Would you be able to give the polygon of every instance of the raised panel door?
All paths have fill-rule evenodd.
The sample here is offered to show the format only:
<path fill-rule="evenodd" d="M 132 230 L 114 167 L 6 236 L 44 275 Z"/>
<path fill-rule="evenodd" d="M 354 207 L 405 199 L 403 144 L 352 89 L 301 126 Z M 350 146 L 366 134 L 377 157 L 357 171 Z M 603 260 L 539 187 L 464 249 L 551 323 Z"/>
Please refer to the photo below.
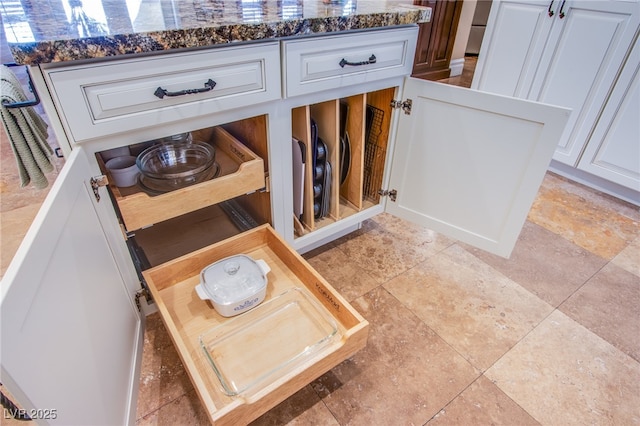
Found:
<path fill-rule="evenodd" d="M 494 0 L 489 17 L 478 60 L 472 84 L 473 89 L 515 97 L 525 97 L 529 90 L 539 61 L 546 44 L 555 15 L 560 3 L 549 1 L 544 2 L 531 0 L 525 1 L 500 1 Z"/>
<path fill-rule="evenodd" d="M 627 62 L 603 111 L 578 165 L 581 169 L 636 191 L 636 203 L 640 203 L 640 46 L 636 43 L 634 49 Z"/>
<path fill-rule="evenodd" d="M 138 284 L 135 276 L 128 280 L 127 266 L 123 267 L 112 249 L 97 210 L 107 208 L 108 200 L 97 203 L 89 186 L 90 167 L 82 149 L 78 147 L 69 157 L 2 281 L 1 328 L 2 341 L 0 362 L 3 382 L 24 409 L 55 410 L 42 420 L 52 424 L 116 425 L 134 423 L 138 380 L 137 374 L 142 350 L 142 322 L 130 295 L 132 285 Z M 99 190 L 105 198 L 108 192 L 103 188 Z"/>
<path fill-rule="evenodd" d="M 504 257 L 510 255 L 536 195 L 569 114 L 567 109 L 412 78 L 408 78 L 404 90 L 406 97 L 411 98 L 413 106 L 410 115 L 400 114 L 388 189 L 397 191 L 395 199 L 388 199 L 385 208 L 388 212 L 459 240 Z"/>
<path fill-rule="evenodd" d="M 550 36 L 548 46 L 544 51 L 532 87 L 526 98 L 549 104 L 563 106 L 573 110 L 554 157 L 558 161 L 575 166 L 590 132 L 609 93 L 638 28 L 640 8 L 637 2 L 606 1 L 567 1 L 563 11 L 564 15 L 557 14 Z"/>

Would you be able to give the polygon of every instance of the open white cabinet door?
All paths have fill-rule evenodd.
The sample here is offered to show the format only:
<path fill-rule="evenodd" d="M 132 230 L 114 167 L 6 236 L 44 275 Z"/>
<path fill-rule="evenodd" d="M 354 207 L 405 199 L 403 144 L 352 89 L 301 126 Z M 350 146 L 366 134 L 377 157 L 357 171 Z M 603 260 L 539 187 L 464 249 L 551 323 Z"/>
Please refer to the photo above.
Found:
<path fill-rule="evenodd" d="M 387 212 L 501 256 L 508 258 L 515 244 L 567 121 L 570 110 L 443 84 L 408 78 L 405 85 L 403 100 L 409 97 L 412 101 L 411 115 L 400 114 L 388 189 L 397 191 L 396 201 L 387 200 Z"/>
<path fill-rule="evenodd" d="M 80 147 L 73 151 L 51 190 L 1 283 L 1 346 L 0 350 L 1 380 L 29 415 L 39 417 L 37 423 L 73 425 L 120 425 L 135 422 L 135 398 L 137 390 L 137 372 L 142 348 L 142 322 L 106 237 L 100 218 L 100 209 L 109 209 L 106 188 L 101 188 L 103 202 L 97 203 L 89 184 L 90 168 L 85 155 Z"/>

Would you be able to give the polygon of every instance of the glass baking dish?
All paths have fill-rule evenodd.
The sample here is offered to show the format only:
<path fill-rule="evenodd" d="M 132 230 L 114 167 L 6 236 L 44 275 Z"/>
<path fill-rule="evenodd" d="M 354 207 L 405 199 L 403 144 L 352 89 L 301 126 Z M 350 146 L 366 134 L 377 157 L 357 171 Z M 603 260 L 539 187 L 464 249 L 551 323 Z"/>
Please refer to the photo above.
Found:
<path fill-rule="evenodd" d="M 260 389 L 259 385 L 265 386 L 306 360 L 339 336 L 338 327 L 331 315 L 309 295 L 305 289 L 295 287 L 253 309 L 209 330 L 200 336 L 200 345 L 227 395 L 233 396 L 241 394 L 249 390 L 255 391 Z"/>

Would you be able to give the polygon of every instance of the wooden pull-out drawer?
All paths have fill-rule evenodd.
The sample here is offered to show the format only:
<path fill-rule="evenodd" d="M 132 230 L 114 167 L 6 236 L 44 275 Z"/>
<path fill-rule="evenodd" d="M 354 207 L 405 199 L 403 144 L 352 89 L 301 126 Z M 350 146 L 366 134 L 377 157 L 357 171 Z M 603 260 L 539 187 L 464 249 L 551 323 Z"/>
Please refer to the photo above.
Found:
<path fill-rule="evenodd" d="M 392 30 L 382 30 L 337 36 L 287 41 L 283 42 L 286 97 L 289 97 L 387 78 L 407 75 L 411 73 L 418 29 L 417 26 Z"/>
<path fill-rule="evenodd" d="M 152 126 L 158 126 L 183 119 L 255 104 L 280 98 L 280 68 L 279 43 L 272 42 L 251 46 L 238 46 L 146 58 L 133 58 L 105 63 L 97 63 L 62 69 L 52 68 L 46 71 L 52 83 L 54 96 L 60 104 L 75 141 L 80 141 Z"/>
<path fill-rule="evenodd" d="M 281 239 L 269 225 L 264 225 L 143 272 L 144 276 L 166 326 L 204 406 L 214 425 L 231 425 L 246 424 L 263 414 L 291 395 L 365 346 L 368 333 L 368 322 L 359 314 L 300 256 Z M 199 339 L 202 335 L 234 323 L 229 321 L 262 322 L 260 307 L 277 300 L 278 296 L 298 287 L 311 297 L 318 308 L 334 322 L 337 328 L 336 336 L 318 349 L 305 354 L 290 364 L 284 366 L 239 394 L 231 396 L 224 389 Z M 223 258 L 240 253 L 265 260 L 272 270 L 268 275 L 267 295 L 263 304 L 237 317 L 227 318 L 220 316 L 208 302 L 199 299 L 194 289 L 199 282 L 199 274 L 204 267 Z M 261 365 L 272 351 L 261 349 L 261 338 L 266 335 L 258 333 L 251 339 L 239 339 L 242 344 L 226 346 L 226 355 L 233 358 L 254 360 L 249 370 L 260 372 Z M 278 341 L 278 336 L 284 337 L 278 342 L 284 354 L 297 342 L 289 336 L 299 327 L 298 321 L 287 321 L 270 328 L 268 342 Z M 231 341 L 239 336 L 229 335 Z M 227 336 L 216 336 L 223 341 Z M 242 380 L 252 380 L 243 376 Z M 237 357 L 232 353 L 237 350 Z"/>
<path fill-rule="evenodd" d="M 211 144 L 216 148 L 215 161 L 219 164 L 220 171 L 217 177 L 201 183 L 158 195 L 150 195 L 139 185 L 123 188 L 110 184 L 110 188 L 127 230 L 131 231 L 188 213 L 242 195 L 265 188 L 265 168 L 263 159 L 253 152 L 222 127 L 214 127 L 209 130 L 211 134 L 201 140 Z M 209 132 L 203 130 L 201 134 L 205 135 Z M 105 167 L 101 164 L 102 169 L 108 174 Z"/>

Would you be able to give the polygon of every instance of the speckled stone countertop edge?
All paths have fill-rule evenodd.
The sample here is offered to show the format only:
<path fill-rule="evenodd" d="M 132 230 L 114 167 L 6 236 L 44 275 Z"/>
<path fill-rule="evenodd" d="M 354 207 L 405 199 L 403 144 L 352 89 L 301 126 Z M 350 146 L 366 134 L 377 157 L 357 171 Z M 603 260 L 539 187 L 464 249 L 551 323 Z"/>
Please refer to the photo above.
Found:
<path fill-rule="evenodd" d="M 298 19 L 270 23 L 217 25 L 208 27 L 168 30 L 135 34 L 91 37 L 65 40 L 55 40 L 8 44 L 16 64 L 34 65 L 44 63 L 61 62 L 113 57 L 194 48 L 201 48 L 242 42 L 272 40 L 298 36 L 303 36 L 408 25 L 428 21 L 429 17 L 428 9 L 408 9 L 401 12 L 387 12 L 337 17 Z"/>

